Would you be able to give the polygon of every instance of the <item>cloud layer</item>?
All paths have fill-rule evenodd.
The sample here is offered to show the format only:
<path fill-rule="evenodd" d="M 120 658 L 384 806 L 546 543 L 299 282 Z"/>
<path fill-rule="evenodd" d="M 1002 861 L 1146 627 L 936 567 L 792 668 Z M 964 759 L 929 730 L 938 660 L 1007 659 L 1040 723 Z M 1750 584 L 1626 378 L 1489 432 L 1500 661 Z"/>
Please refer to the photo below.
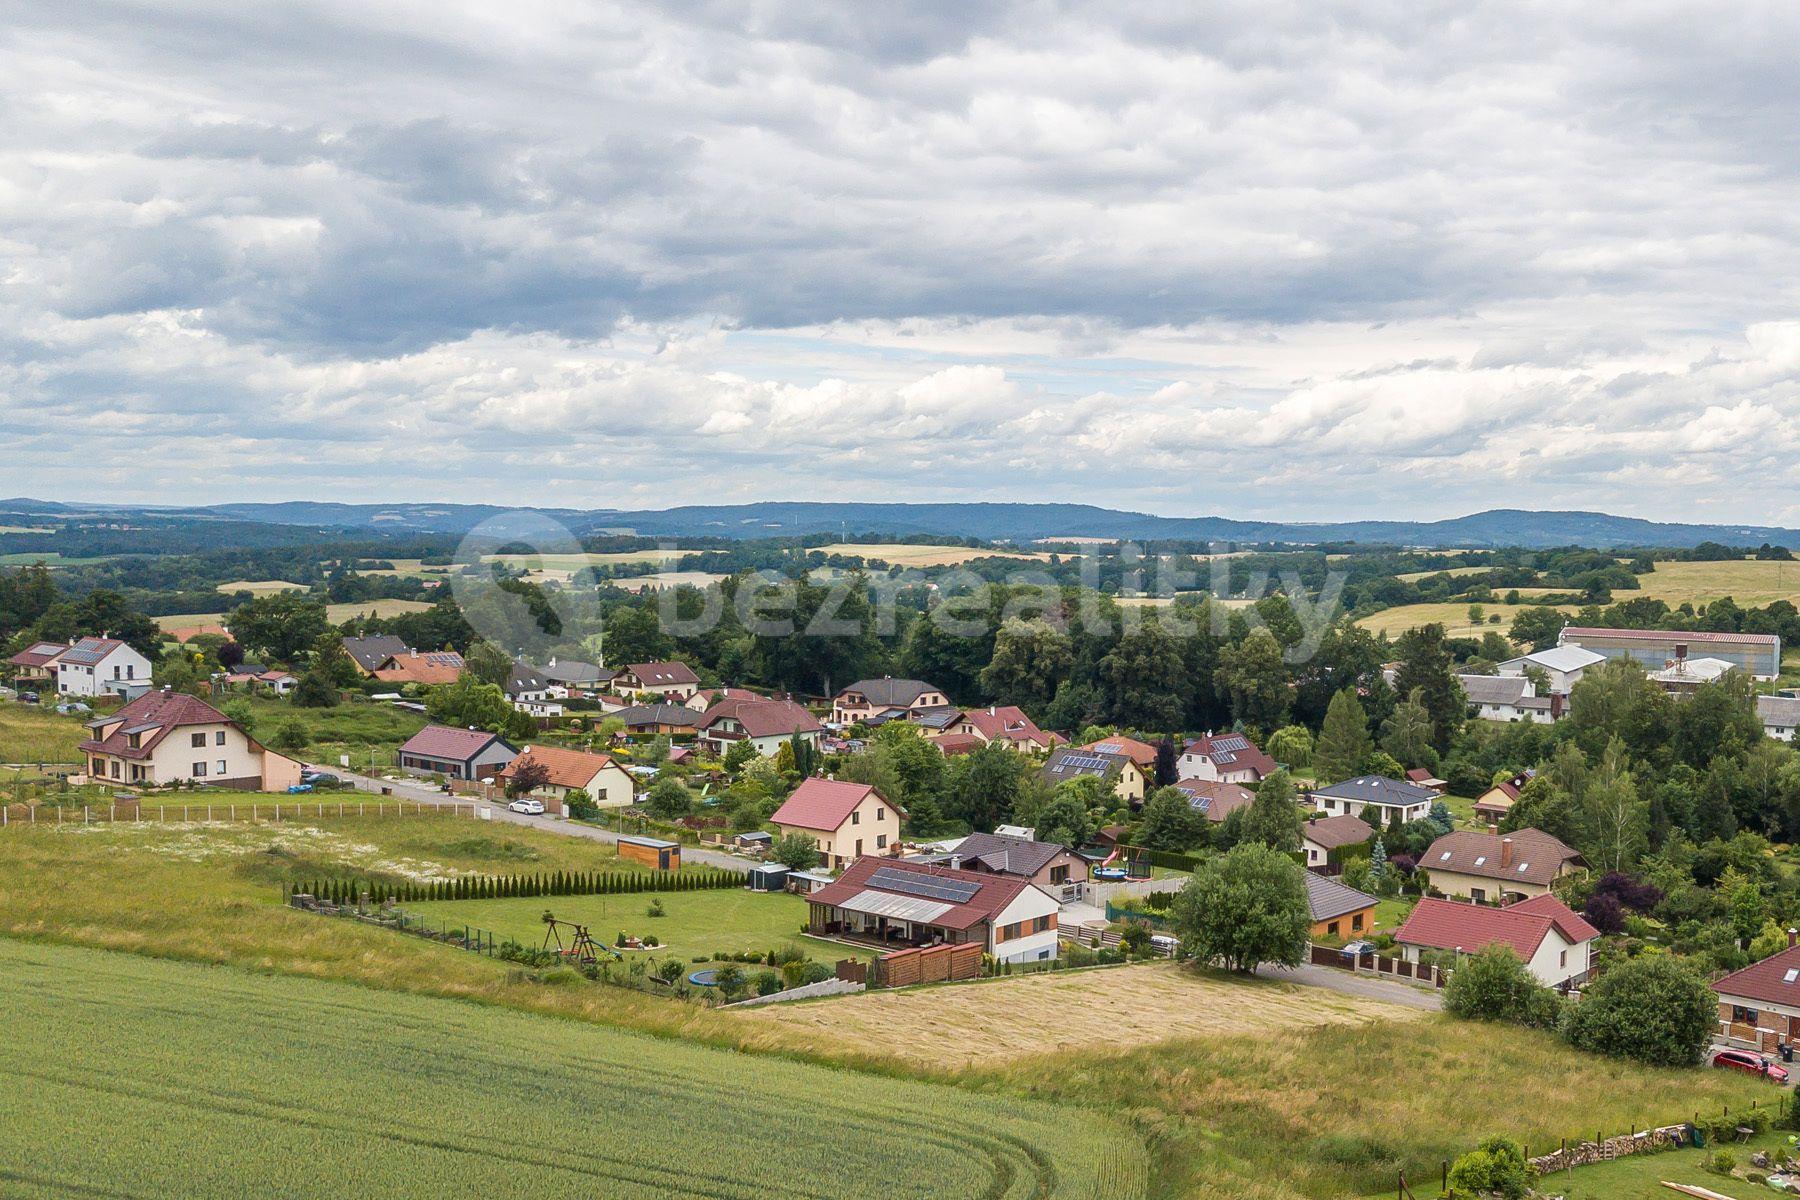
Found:
<path fill-rule="evenodd" d="M 1169 512 L 1284 517 L 1439 516 L 1491 506 L 1603 508 L 1640 515 L 1800 524 L 1800 322 L 1793 8 L 1749 4 L 1728 15 L 1642 6 L 1579 14 L 1532 4 L 1378 10 L 1352 21 L 1306 5 L 1187 6 L 682 4 L 589 6 L 314 3 L 6 6 L 0 36 L 0 434 L 49 474 L 15 490 L 101 499 L 404 498 L 634 506 L 763 498 L 1075 499 Z"/>

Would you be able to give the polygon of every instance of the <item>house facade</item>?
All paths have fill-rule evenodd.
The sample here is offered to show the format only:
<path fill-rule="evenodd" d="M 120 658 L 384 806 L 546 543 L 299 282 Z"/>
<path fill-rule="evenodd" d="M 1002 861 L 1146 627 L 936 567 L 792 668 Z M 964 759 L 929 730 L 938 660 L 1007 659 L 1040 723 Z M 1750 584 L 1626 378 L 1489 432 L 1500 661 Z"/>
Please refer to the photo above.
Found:
<path fill-rule="evenodd" d="M 884 715 L 916 716 L 930 709 L 947 707 L 951 703 L 943 690 L 923 680 L 884 678 L 862 679 L 851 684 L 834 696 L 831 719 L 834 724 L 845 725 Z"/>
<path fill-rule="evenodd" d="M 1429 950 L 1463 957 L 1499 943 L 1511 949 L 1541 983 L 1562 989 L 1582 984 L 1591 970 L 1591 947 L 1600 934 L 1592 925 L 1552 896 L 1544 895 L 1506 907 L 1496 908 L 1429 897 L 1421 899 L 1396 932 L 1395 939 L 1405 960 L 1417 964 Z"/>
<path fill-rule="evenodd" d="M 1255 785 L 1277 769 L 1277 764 L 1242 734 L 1232 733 L 1209 734 L 1188 743 L 1178 762 L 1178 772 L 1181 778 Z"/>
<path fill-rule="evenodd" d="M 1337 866 L 1339 854 L 1344 849 L 1365 844 L 1374 836 L 1374 828 L 1358 816 L 1341 815 L 1309 818 L 1302 829 L 1302 848 L 1308 869 L 1327 869 Z"/>
<path fill-rule="evenodd" d="M 1550 834 L 1528 827 L 1508 834 L 1456 831 L 1437 838 L 1418 861 L 1418 868 L 1427 872 L 1431 887 L 1445 895 L 1480 903 L 1507 903 L 1549 894 L 1554 880 L 1587 869 L 1580 854 Z"/>
<path fill-rule="evenodd" d="M 824 733 L 817 719 L 803 706 L 791 700 L 763 698 L 757 695 L 715 699 L 698 718 L 697 729 L 700 747 L 722 757 L 735 743 L 748 741 L 762 757 L 774 757 L 783 745 L 795 739 L 816 747 Z"/>
<path fill-rule="evenodd" d="M 1006 875 L 1027 880 L 1058 897 L 1086 882 L 1089 876 L 1089 862 L 1062 845 L 1037 841 L 1033 838 L 976 832 L 961 840 L 949 854 L 935 857 L 940 864 L 971 872 Z"/>
<path fill-rule="evenodd" d="M 1791 931 L 1787 948 L 1716 981 L 1711 986 L 1717 997 L 1719 1037 L 1733 1044 L 1773 1055 L 1783 1043 L 1800 1043 L 1800 949 Z"/>
<path fill-rule="evenodd" d="M 223 713 L 198 698 L 164 689 L 143 694 L 113 712 L 87 723 L 88 736 L 80 745 L 88 774 L 93 780 L 140 786 L 194 783 L 257 791 L 284 791 L 300 781 L 301 764 L 261 746 Z"/>
<path fill-rule="evenodd" d="M 1427 818 L 1437 795 L 1429 789 L 1383 776 L 1362 776 L 1305 793 L 1307 801 L 1326 815 L 1344 815 L 1359 816 L 1372 825 L 1390 824 L 1396 813 L 1402 823 Z"/>
<path fill-rule="evenodd" d="M 1457 677 L 1467 699 L 1471 715 L 1484 720 L 1503 722 L 1523 721 L 1542 724 L 1552 724 L 1562 716 L 1566 698 L 1560 695 L 1538 696 L 1533 682 L 1522 675 L 1508 676 L 1464 675 Z"/>
<path fill-rule="evenodd" d="M 442 775 L 461 780 L 491 779 L 518 754 L 517 750 L 498 735 L 483 730 L 465 729 L 429 724 L 400 747 L 397 753 L 397 765 L 406 773 Z"/>
<path fill-rule="evenodd" d="M 610 681 L 614 691 L 630 695 L 653 697 L 678 703 L 685 701 L 699 691 L 700 679 L 687 664 L 675 661 L 628 664 Z"/>
<path fill-rule="evenodd" d="M 1308 872 L 1305 877 L 1309 914 L 1312 922 L 1310 936 L 1315 939 L 1351 939 L 1374 931 L 1377 898 L 1313 872 Z"/>
<path fill-rule="evenodd" d="M 1022 752 L 1039 752 L 1048 750 L 1055 740 L 1042 730 L 1020 709 L 1014 706 L 991 706 L 985 709 L 966 710 L 947 727 L 946 733 L 975 737 L 985 744 L 1000 743 Z"/>
<path fill-rule="evenodd" d="M 509 784 L 531 765 L 543 766 L 548 777 L 545 783 L 531 790 L 530 794 L 546 801 L 556 801 L 559 812 L 571 791 L 582 790 L 599 808 L 623 808 L 633 803 L 635 792 L 633 777 L 609 755 L 558 747 L 527 745 L 498 771 L 496 777 L 501 784 Z"/>
<path fill-rule="evenodd" d="M 1058 956 L 1057 922 L 1060 905 L 1056 898 L 1026 879 L 895 860 L 864 858 L 851 865 L 840 878 L 808 894 L 810 931 L 818 935 L 871 940 L 896 949 L 928 945 L 977 943 L 997 960 L 1008 962 L 1048 961 Z"/>
<path fill-rule="evenodd" d="M 152 682 L 152 665 L 146 657 L 119 639 L 87 637 L 80 639 L 56 656 L 53 662 L 56 689 L 65 695 L 89 697 L 108 695 L 134 696 L 143 694 Z"/>
<path fill-rule="evenodd" d="M 342 639 L 343 649 L 364 675 L 373 676 L 386 661 L 396 656 L 410 653 L 412 649 L 398 636 L 386 634 L 377 634 L 360 637 L 348 635 Z"/>
<path fill-rule="evenodd" d="M 866 856 L 887 857 L 899 844 L 903 813 L 871 785 L 813 777 L 804 780 L 770 818 L 780 833 L 802 833 L 816 842 L 822 866 L 839 871 Z"/>
<path fill-rule="evenodd" d="M 1766 735 L 1775 739 L 1790 742 L 1794 740 L 1796 729 L 1800 729 L 1800 697 L 1777 695 L 1758 695 L 1756 699 L 1756 710 Z"/>

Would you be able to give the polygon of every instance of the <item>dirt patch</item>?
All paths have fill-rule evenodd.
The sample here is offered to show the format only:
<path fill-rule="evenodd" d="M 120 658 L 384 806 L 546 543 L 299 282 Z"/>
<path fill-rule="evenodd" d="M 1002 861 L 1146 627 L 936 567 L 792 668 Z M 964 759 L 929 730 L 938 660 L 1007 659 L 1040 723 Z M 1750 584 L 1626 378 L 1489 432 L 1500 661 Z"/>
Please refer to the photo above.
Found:
<path fill-rule="evenodd" d="M 1180 1037 L 1253 1033 L 1266 1038 L 1276 1030 L 1418 1018 L 1423 1012 L 1380 1001 L 1270 981 L 1220 979 L 1166 963 L 1105 970 L 1051 973 L 965 984 L 870 993 L 813 1002 L 741 1010 L 746 1020 L 773 1022 L 826 1037 L 840 1045 L 861 1045 L 927 1066 L 952 1068 L 1015 1059 L 1021 1055 L 1105 1046 L 1128 1047 Z"/>

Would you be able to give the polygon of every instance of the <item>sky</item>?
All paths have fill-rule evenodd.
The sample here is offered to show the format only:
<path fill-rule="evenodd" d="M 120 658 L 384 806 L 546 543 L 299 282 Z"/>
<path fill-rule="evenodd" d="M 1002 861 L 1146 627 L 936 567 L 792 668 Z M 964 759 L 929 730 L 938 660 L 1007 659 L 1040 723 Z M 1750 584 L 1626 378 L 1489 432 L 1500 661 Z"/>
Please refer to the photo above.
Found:
<path fill-rule="evenodd" d="M 632 508 L 761 500 L 1076 501 L 1157 513 L 1282 519 L 1437 518 L 1497 507 L 1592 509 L 1659 519 L 1800 524 L 1800 7 L 1784 4 L 1189 4 L 674 2 L 639 4 L 392 2 L 0 3 L 0 441 L 16 474 L 0 494 L 92 501 L 409 500 Z"/>

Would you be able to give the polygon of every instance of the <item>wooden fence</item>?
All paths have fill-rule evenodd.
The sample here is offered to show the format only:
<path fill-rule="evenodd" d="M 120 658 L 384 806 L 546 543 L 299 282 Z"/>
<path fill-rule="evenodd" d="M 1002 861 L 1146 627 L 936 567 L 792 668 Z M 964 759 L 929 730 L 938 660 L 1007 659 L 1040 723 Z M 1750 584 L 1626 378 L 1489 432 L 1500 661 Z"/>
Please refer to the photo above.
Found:
<path fill-rule="evenodd" d="M 66 806 L 10 804 L 0 806 L 0 826 L 160 822 L 270 821 L 275 822 L 359 816 L 368 817 L 441 814 L 475 818 L 478 805 L 463 802 L 379 801 L 346 800 L 341 802 L 271 802 L 162 804 L 147 805 L 139 801 L 120 801 L 102 805 Z"/>
<path fill-rule="evenodd" d="M 924 983 L 967 980 L 979 978 L 981 974 L 984 949 L 979 942 L 906 949 L 883 955 L 874 962 L 867 981 L 871 986 L 898 987 Z"/>
<path fill-rule="evenodd" d="M 1312 944 L 1309 948 L 1309 961 L 1314 965 L 1378 974 L 1440 988 L 1446 984 L 1450 974 L 1432 966 L 1411 963 L 1403 958 L 1394 958 L 1373 954 L 1364 954 L 1356 957 L 1346 956 L 1337 948 Z"/>

